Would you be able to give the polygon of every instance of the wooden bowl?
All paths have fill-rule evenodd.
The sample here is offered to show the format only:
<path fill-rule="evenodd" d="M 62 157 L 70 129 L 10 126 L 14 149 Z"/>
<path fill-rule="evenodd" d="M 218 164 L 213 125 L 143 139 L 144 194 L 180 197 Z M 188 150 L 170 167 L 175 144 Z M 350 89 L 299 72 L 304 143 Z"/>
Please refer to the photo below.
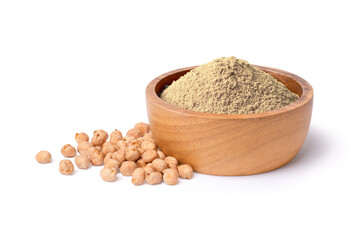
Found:
<path fill-rule="evenodd" d="M 195 67 L 182 68 L 163 74 L 151 81 L 147 87 L 146 92 L 147 109 L 150 128 L 159 147 L 165 154 L 173 156 L 181 162 L 190 164 L 196 172 L 215 175 L 248 175 L 261 173 L 276 169 L 286 164 L 298 153 L 304 142 L 309 128 L 311 118 L 313 101 L 313 90 L 310 84 L 300 77 L 285 71 L 267 67 L 256 66 L 286 85 L 288 89 L 300 96 L 297 101 L 283 108 L 257 114 L 232 115 L 204 113 L 183 109 L 168 103 L 159 98 L 158 94 L 166 84 L 170 84 Z"/>

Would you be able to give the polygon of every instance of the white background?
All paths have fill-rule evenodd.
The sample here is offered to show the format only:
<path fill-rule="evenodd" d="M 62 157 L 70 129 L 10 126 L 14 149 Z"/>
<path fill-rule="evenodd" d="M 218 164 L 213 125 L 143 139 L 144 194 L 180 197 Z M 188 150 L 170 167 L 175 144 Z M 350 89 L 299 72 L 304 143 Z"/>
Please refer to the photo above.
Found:
<path fill-rule="evenodd" d="M 204 239 L 359 239 L 360 198 L 359 193 L 359 94 L 360 18 L 356 1 L 159 1 L 66 1 L 30 1 L 2 0 L 0 4 L 0 134 L 1 158 L 0 173 L 0 239 L 11 239 Z M 91 134 L 93 130 L 101 128 L 111 132 L 115 127 L 125 132 L 137 122 L 147 121 L 144 88 L 155 77 L 170 70 L 205 63 L 215 58 L 233 55 L 255 64 L 278 68 L 297 74 L 312 84 L 315 93 L 313 115 L 309 134 L 301 151 L 290 163 L 278 170 L 254 176 L 220 177 L 195 174 L 191 181 L 182 181 L 176 186 L 159 185 L 134 187 L 130 182 L 130 178 L 119 175 L 118 182 L 106 183 L 99 178 L 99 166 L 82 172 L 76 168 L 73 176 L 63 176 L 58 171 L 58 164 L 61 159 L 60 149 L 65 143 L 75 144 L 74 133 L 82 131 Z M 53 155 L 53 163 L 46 165 L 37 164 L 33 156 L 42 149 L 49 150 Z"/>

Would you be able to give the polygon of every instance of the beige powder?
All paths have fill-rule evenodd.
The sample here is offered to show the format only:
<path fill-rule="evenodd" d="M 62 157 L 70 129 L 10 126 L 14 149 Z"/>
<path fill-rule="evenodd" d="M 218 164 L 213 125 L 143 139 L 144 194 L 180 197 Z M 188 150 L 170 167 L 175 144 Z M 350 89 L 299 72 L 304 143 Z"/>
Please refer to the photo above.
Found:
<path fill-rule="evenodd" d="M 295 101 L 299 98 L 296 94 L 287 89 L 288 88 L 270 75 L 259 69 L 250 65 L 248 62 L 232 57 L 223 57 L 214 60 L 208 63 L 197 67 L 175 81 L 161 93 L 161 98 L 165 101 L 182 108 L 194 111 L 221 114 L 240 114 L 259 113 L 269 111 L 283 107 Z"/>

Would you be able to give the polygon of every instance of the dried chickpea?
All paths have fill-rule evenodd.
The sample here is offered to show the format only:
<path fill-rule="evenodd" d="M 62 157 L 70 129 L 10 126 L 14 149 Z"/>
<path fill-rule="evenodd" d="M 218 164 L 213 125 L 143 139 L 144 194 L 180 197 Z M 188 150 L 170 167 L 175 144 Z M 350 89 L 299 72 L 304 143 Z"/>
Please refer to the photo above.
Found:
<path fill-rule="evenodd" d="M 146 141 L 142 142 L 141 147 L 144 151 L 149 150 L 156 150 L 156 144 L 152 141 L 148 140 L 144 140 Z"/>
<path fill-rule="evenodd" d="M 110 134 L 110 139 L 109 141 L 114 144 L 116 144 L 118 141 L 123 139 L 123 137 L 121 131 L 120 131 L 116 129 Z"/>
<path fill-rule="evenodd" d="M 167 163 L 163 160 L 158 158 L 152 161 L 152 166 L 155 171 L 160 172 L 161 172 L 168 167 Z"/>
<path fill-rule="evenodd" d="M 146 123 L 140 122 L 136 124 L 135 124 L 134 128 L 139 130 L 140 132 L 140 136 L 144 136 L 144 134 L 150 132 L 150 128 L 148 124 Z"/>
<path fill-rule="evenodd" d="M 80 155 L 75 157 L 75 163 L 79 169 L 87 169 L 91 166 L 91 162 L 89 158 L 85 155 Z"/>
<path fill-rule="evenodd" d="M 113 153 L 107 153 L 104 158 L 104 162 L 108 161 L 107 160 L 112 158 Z"/>
<path fill-rule="evenodd" d="M 123 139 L 123 141 L 127 142 L 128 144 L 134 140 L 135 140 L 135 137 L 132 135 L 126 135 Z"/>
<path fill-rule="evenodd" d="M 77 151 L 81 154 L 87 154 L 87 152 L 90 147 L 94 147 L 94 145 L 90 142 L 85 141 L 81 141 L 81 143 L 80 141 L 77 147 Z"/>
<path fill-rule="evenodd" d="M 135 162 L 131 161 L 126 161 L 124 162 L 123 162 L 120 168 L 120 172 L 125 176 L 131 176 L 135 169 L 138 168 L 137 164 Z"/>
<path fill-rule="evenodd" d="M 108 138 L 108 133 L 106 131 L 102 130 L 95 130 L 93 134 L 93 136 L 91 140 L 91 142 L 92 142 L 94 146 L 101 146 L 105 143 Z"/>
<path fill-rule="evenodd" d="M 131 141 L 128 146 L 131 147 L 129 146 L 134 146 L 138 148 L 141 146 L 140 140 L 139 142 L 136 138 L 136 140 Z"/>
<path fill-rule="evenodd" d="M 94 152 L 93 152 L 91 156 L 90 157 L 90 158 L 92 165 L 97 166 L 103 165 L 104 161 L 104 156 L 102 152 L 98 150 Z"/>
<path fill-rule="evenodd" d="M 142 142 L 146 140 L 142 137 L 139 137 L 137 140 L 141 147 Z"/>
<path fill-rule="evenodd" d="M 146 174 L 143 168 L 136 168 L 132 174 L 132 178 L 131 182 L 135 185 L 140 185 L 144 183 L 146 176 Z"/>
<path fill-rule="evenodd" d="M 150 132 L 149 133 L 145 133 L 143 137 L 145 140 L 149 140 L 154 141 L 153 136 Z"/>
<path fill-rule="evenodd" d="M 87 153 L 86 153 L 89 158 L 91 157 L 94 152 L 101 151 L 101 148 L 99 147 L 90 147 L 87 149 Z"/>
<path fill-rule="evenodd" d="M 139 159 L 140 155 L 140 153 L 136 147 L 128 147 L 126 151 L 126 160 L 131 161 L 135 161 Z"/>
<path fill-rule="evenodd" d="M 152 166 L 152 163 L 148 163 L 148 164 L 145 165 L 147 166 L 143 167 L 146 173 L 147 174 L 151 174 L 149 173 L 155 172 L 155 171 Z"/>
<path fill-rule="evenodd" d="M 136 161 L 136 164 L 140 167 L 145 167 L 147 163 L 145 163 L 147 162 L 142 159 L 140 159 Z"/>
<path fill-rule="evenodd" d="M 131 135 L 135 137 L 135 139 L 139 138 L 141 135 L 141 133 L 138 129 L 134 128 L 132 129 L 131 129 L 128 131 L 126 135 Z"/>
<path fill-rule="evenodd" d="M 141 155 L 145 152 L 140 146 L 138 149 Z"/>
<path fill-rule="evenodd" d="M 158 149 L 157 151 L 158 157 L 159 158 L 164 160 L 166 157 L 166 156 L 162 151 Z"/>
<path fill-rule="evenodd" d="M 106 142 L 103 144 L 102 151 L 105 156 L 108 153 L 112 153 L 116 151 L 117 150 L 116 145 L 110 142 Z"/>
<path fill-rule="evenodd" d="M 69 175 L 73 172 L 74 168 L 74 167 L 73 163 L 69 160 L 67 159 L 63 159 L 65 160 L 61 160 L 59 164 L 59 170 L 61 174 L 65 175 Z"/>
<path fill-rule="evenodd" d="M 179 178 L 177 171 L 172 169 L 166 169 L 165 173 L 164 171 L 163 179 L 166 184 L 171 185 L 176 185 L 178 182 L 178 176 Z"/>
<path fill-rule="evenodd" d="M 179 177 L 185 179 L 191 179 L 193 175 L 193 171 L 192 167 L 188 164 L 183 164 L 179 166 L 178 167 Z"/>
<path fill-rule="evenodd" d="M 120 140 L 116 142 L 116 147 L 119 149 L 126 150 L 127 146 L 128 148 L 128 143 L 127 142 L 123 140 Z"/>
<path fill-rule="evenodd" d="M 121 163 L 125 161 L 126 159 L 126 151 L 121 149 L 117 150 L 116 152 L 112 153 L 112 158 L 116 160 Z"/>
<path fill-rule="evenodd" d="M 168 166 L 170 167 L 165 169 L 161 172 L 164 174 L 168 171 L 174 171 L 179 178 L 179 175 L 178 170 L 176 166 L 170 165 L 172 166 Z"/>
<path fill-rule="evenodd" d="M 117 169 L 117 171 L 118 171 L 121 165 L 121 163 L 114 159 L 110 158 L 111 159 L 107 159 L 106 162 L 104 159 L 104 167 L 112 167 Z"/>
<path fill-rule="evenodd" d="M 78 144 L 83 141 L 89 142 L 87 141 L 89 141 L 89 137 L 86 133 L 82 132 L 80 133 L 76 133 L 75 135 L 75 139 Z"/>
<path fill-rule="evenodd" d="M 144 151 L 144 153 L 142 155 L 142 159 L 148 163 L 152 162 L 152 161 L 158 157 L 158 154 L 156 150 L 150 149 L 151 150 Z"/>
<path fill-rule="evenodd" d="M 108 182 L 112 182 L 116 180 L 116 176 L 118 171 L 117 170 L 116 168 L 110 167 L 105 167 L 100 171 L 100 175 L 103 180 Z"/>
<path fill-rule="evenodd" d="M 160 172 L 153 172 L 147 175 L 146 176 L 146 181 L 147 183 L 152 185 L 161 183 L 162 181 L 163 176 L 162 175 Z"/>
<path fill-rule="evenodd" d="M 61 152 L 63 156 L 68 157 L 74 157 L 76 155 L 77 151 L 72 145 L 68 144 L 65 145 L 61 148 Z"/>
<path fill-rule="evenodd" d="M 169 156 L 164 159 L 164 160 L 169 166 L 173 165 L 174 166 L 178 166 L 179 164 L 177 159 L 173 157 Z"/>
<path fill-rule="evenodd" d="M 38 162 L 43 164 L 51 162 L 51 160 L 52 156 L 51 156 L 50 152 L 46 151 L 40 151 L 35 157 L 35 158 Z"/>

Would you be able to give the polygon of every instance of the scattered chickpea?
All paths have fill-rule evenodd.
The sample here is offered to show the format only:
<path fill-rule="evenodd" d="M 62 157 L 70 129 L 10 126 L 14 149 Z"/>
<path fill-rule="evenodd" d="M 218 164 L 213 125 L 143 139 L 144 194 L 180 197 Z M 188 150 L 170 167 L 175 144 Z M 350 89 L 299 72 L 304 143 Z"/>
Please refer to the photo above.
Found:
<path fill-rule="evenodd" d="M 123 141 L 127 142 L 128 144 L 134 140 L 135 140 L 135 137 L 132 135 L 126 135 L 123 139 Z"/>
<path fill-rule="evenodd" d="M 139 137 L 137 140 L 140 146 L 141 146 L 142 142 L 146 140 L 142 137 Z"/>
<path fill-rule="evenodd" d="M 73 163 L 69 160 L 67 159 L 63 159 L 65 160 L 61 160 L 59 164 L 59 170 L 61 174 L 65 175 L 69 175 L 73 172 L 74 168 L 74 167 Z"/>
<path fill-rule="evenodd" d="M 174 174 L 175 172 L 178 178 L 179 176 L 178 170 L 176 166 L 170 165 L 172 166 L 168 166 L 170 167 L 165 169 L 161 172 L 164 174 L 169 171 L 174 171 Z"/>
<path fill-rule="evenodd" d="M 110 158 L 111 159 L 107 159 L 106 162 L 104 159 L 104 167 L 112 167 L 117 169 L 117 171 L 118 171 L 121 165 L 121 163 L 114 159 Z"/>
<path fill-rule="evenodd" d="M 127 150 L 125 149 L 128 147 L 128 143 L 127 142 L 123 140 L 120 140 L 116 142 L 116 147 L 119 149 Z"/>
<path fill-rule="evenodd" d="M 81 154 L 87 154 L 87 152 L 90 147 L 94 147 L 94 145 L 90 142 L 85 141 L 81 141 L 81 143 L 80 141 L 77 147 L 77 151 Z"/>
<path fill-rule="evenodd" d="M 155 171 L 160 172 L 161 172 L 165 169 L 166 169 L 168 165 L 167 164 L 164 160 L 160 159 L 156 159 L 152 161 L 152 166 Z"/>
<path fill-rule="evenodd" d="M 156 150 L 156 144 L 150 140 L 144 140 L 146 141 L 142 142 L 141 147 L 144 151 L 149 150 Z"/>
<path fill-rule="evenodd" d="M 174 166 L 178 166 L 179 164 L 177 159 L 173 157 L 169 156 L 164 159 L 164 160 L 169 166 L 173 165 Z"/>
<path fill-rule="evenodd" d="M 107 160 L 112 158 L 113 153 L 107 153 L 104 157 L 104 162 L 108 161 Z"/>
<path fill-rule="evenodd" d="M 137 139 L 132 141 L 129 143 L 129 146 L 134 146 L 138 148 L 139 148 L 141 144 L 140 141 L 138 141 Z"/>
<path fill-rule="evenodd" d="M 178 177 L 179 177 L 176 170 L 170 169 L 166 169 L 165 173 L 164 171 L 163 179 L 166 184 L 171 185 L 176 185 L 178 182 Z"/>
<path fill-rule="evenodd" d="M 91 142 L 92 142 L 94 146 L 101 146 L 105 143 L 108 138 L 108 133 L 106 131 L 102 130 L 95 130 L 93 134 L 93 136 L 91 140 Z"/>
<path fill-rule="evenodd" d="M 35 157 L 36 160 L 40 163 L 45 164 L 51 162 L 51 160 L 52 156 L 51 156 L 50 152 L 46 151 L 40 151 Z"/>
<path fill-rule="evenodd" d="M 89 141 L 89 137 L 86 133 L 82 132 L 80 133 L 76 133 L 75 135 L 75 139 L 78 144 L 81 142 L 83 142 L 83 141 L 87 142 Z"/>
<path fill-rule="evenodd" d="M 76 155 L 77 151 L 72 145 L 68 144 L 65 145 L 61 148 L 61 152 L 64 157 L 74 157 Z"/>
<path fill-rule="evenodd" d="M 89 158 L 91 157 L 94 152 L 101 151 L 101 148 L 99 147 L 90 147 L 87 149 L 87 153 L 86 153 Z"/>
<path fill-rule="evenodd" d="M 145 163 L 147 162 L 142 159 L 140 159 L 136 161 L 136 164 L 140 167 L 145 167 L 147 163 Z"/>
<path fill-rule="evenodd" d="M 144 151 L 144 153 L 142 155 L 142 159 L 148 163 L 152 162 L 152 161 L 158 157 L 158 154 L 156 150 L 150 149 L 151 150 Z"/>
<path fill-rule="evenodd" d="M 101 168 L 100 175 L 103 180 L 108 182 L 112 182 L 116 180 L 117 170 L 116 168 L 110 167 L 104 167 L 102 170 Z"/>
<path fill-rule="evenodd" d="M 157 151 L 158 157 L 159 158 L 164 160 L 166 157 L 166 156 L 162 151 L 158 149 Z"/>
<path fill-rule="evenodd" d="M 136 147 L 128 147 L 126 151 L 126 160 L 131 161 L 135 161 L 139 159 L 140 155 L 140 153 Z"/>
<path fill-rule="evenodd" d="M 144 183 L 146 176 L 145 170 L 142 168 L 136 168 L 132 174 L 132 178 L 131 182 L 135 185 L 140 185 Z"/>
<path fill-rule="evenodd" d="M 120 172 L 125 176 L 131 176 L 135 169 L 138 168 L 137 164 L 135 162 L 131 161 L 126 161 L 124 162 L 123 162 L 120 168 Z"/>
<path fill-rule="evenodd" d="M 152 140 L 153 142 L 154 138 L 153 140 L 153 135 L 149 132 L 150 133 L 145 133 L 143 137 L 145 140 Z"/>
<path fill-rule="evenodd" d="M 147 163 L 145 167 L 143 167 L 147 175 L 148 174 L 149 174 L 155 171 L 152 166 L 152 163 L 148 163 L 148 165 Z"/>
<path fill-rule="evenodd" d="M 152 185 L 161 183 L 162 181 L 163 176 L 162 175 L 160 172 L 153 172 L 147 175 L 146 176 L 146 181 L 147 183 Z"/>
<path fill-rule="evenodd" d="M 117 149 L 116 145 L 110 142 L 106 142 L 103 144 L 102 151 L 105 156 L 108 153 L 112 153 L 116 151 Z"/>
<path fill-rule="evenodd" d="M 120 131 L 116 129 L 110 134 L 110 139 L 109 141 L 114 144 L 115 144 L 119 141 L 123 139 L 123 137 L 121 131 Z"/>
<path fill-rule="evenodd" d="M 134 128 L 139 130 L 140 132 L 140 136 L 144 136 L 144 134 L 150 132 L 150 128 L 148 124 L 146 123 L 140 122 L 136 124 L 135 124 Z"/>
<path fill-rule="evenodd" d="M 185 179 L 191 179 L 193 175 L 193 171 L 192 167 L 188 164 L 183 164 L 179 166 L 178 167 L 179 177 Z"/>
<path fill-rule="evenodd" d="M 116 160 L 121 163 L 125 161 L 126 159 L 126 151 L 121 149 L 117 150 L 116 152 L 112 153 L 112 158 Z"/>
<path fill-rule="evenodd" d="M 135 137 L 135 139 L 139 138 L 141 135 L 141 134 L 140 130 L 139 130 L 135 128 L 131 129 L 127 132 L 126 136 L 127 135 L 131 135 Z"/>
<path fill-rule="evenodd" d="M 80 155 L 75 157 L 75 163 L 79 169 L 87 169 L 91 166 L 91 162 L 89 158 L 85 155 Z"/>
<path fill-rule="evenodd" d="M 90 158 L 92 165 L 97 166 L 103 165 L 104 161 L 104 156 L 102 152 L 98 150 L 94 152 L 93 152 L 91 156 L 90 157 Z"/>

